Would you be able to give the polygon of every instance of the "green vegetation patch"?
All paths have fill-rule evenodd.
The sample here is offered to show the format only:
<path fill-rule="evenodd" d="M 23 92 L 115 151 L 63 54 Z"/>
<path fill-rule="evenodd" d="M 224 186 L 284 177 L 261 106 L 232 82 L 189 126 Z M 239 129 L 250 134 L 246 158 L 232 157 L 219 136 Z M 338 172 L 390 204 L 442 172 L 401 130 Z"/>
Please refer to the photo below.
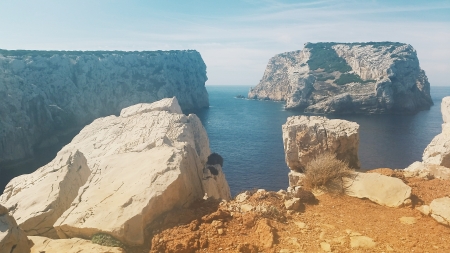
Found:
<path fill-rule="evenodd" d="M 92 242 L 93 243 L 98 244 L 104 246 L 115 247 L 119 247 L 124 248 L 124 244 L 121 243 L 121 242 L 110 235 L 101 233 L 99 233 L 94 235 L 93 235 L 91 240 Z"/>
<path fill-rule="evenodd" d="M 328 43 L 310 43 L 305 46 L 305 48 L 309 48 L 311 52 L 311 57 L 307 62 L 311 70 L 324 69 L 324 71 L 330 73 L 334 71 L 338 71 L 344 73 L 352 70 L 352 69 L 343 58 L 339 57 L 336 52 L 336 51 L 331 47 L 337 43 L 330 42 Z"/>
<path fill-rule="evenodd" d="M 350 73 L 343 73 L 345 74 L 341 74 L 339 78 L 333 82 L 338 85 L 343 85 L 354 82 L 361 83 L 365 84 L 363 83 L 375 82 L 375 80 L 369 80 L 363 81 L 360 77 L 359 75 Z"/>
<path fill-rule="evenodd" d="M 321 74 L 316 77 L 316 81 L 322 81 L 333 80 L 336 78 L 333 76 L 325 76 Z"/>
<path fill-rule="evenodd" d="M 160 51 L 162 50 L 154 51 L 55 51 L 33 50 L 8 50 L 0 49 L 0 54 L 6 57 L 9 56 L 25 57 L 28 56 L 35 57 L 39 56 L 44 57 L 50 57 L 56 55 L 71 55 L 75 56 L 88 55 L 94 55 L 102 58 L 106 55 L 113 55 L 111 54 L 124 55 L 130 54 L 143 53 L 148 54 L 152 56 L 165 55 L 170 55 L 180 53 L 180 52 L 197 53 L 197 51 L 193 50 L 180 50 Z"/>

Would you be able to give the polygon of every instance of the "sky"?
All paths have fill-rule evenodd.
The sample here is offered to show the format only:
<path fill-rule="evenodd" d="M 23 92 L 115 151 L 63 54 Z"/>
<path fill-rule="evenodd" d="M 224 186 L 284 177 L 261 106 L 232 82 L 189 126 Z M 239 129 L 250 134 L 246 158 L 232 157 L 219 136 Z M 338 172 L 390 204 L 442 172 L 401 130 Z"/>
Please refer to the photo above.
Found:
<path fill-rule="evenodd" d="M 301 50 L 305 42 L 350 42 L 391 41 L 409 43 L 416 49 L 421 66 L 425 71 L 432 86 L 450 86 L 450 0 L 429 0 L 425 1 L 411 0 L 364 0 L 315 0 L 311 1 L 251 0 L 159 0 L 62 0 L 1 0 L 0 5 L 0 49 L 61 50 L 123 50 L 127 51 L 158 50 L 177 50 L 194 49 L 200 52 L 207 66 L 208 81 L 205 85 L 257 85 L 263 75 L 267 63 L 274 55 L 288 51 Z"/>

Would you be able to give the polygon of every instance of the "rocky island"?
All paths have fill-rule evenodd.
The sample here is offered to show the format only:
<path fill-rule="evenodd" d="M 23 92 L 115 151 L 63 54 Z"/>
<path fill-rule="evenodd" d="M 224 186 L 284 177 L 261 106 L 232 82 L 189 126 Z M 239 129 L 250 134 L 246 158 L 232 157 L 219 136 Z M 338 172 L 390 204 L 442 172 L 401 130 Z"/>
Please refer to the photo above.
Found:
<path fill-rule="evenodd" d="M 286 109 L 293 109 L 313 113 L 414 113 L 418 111 L 428 109 L 433 103 L 430 96 L 430 85 L 424 71 L 420 68 L 416 51 L 411 45 L 394 42 L 338 43 L 328 42 L 330 43 L 306 43 L 303 50 L 284 53 L 277 55 L 270 59 L 262 79 L 258 85 L 249 91 L 248 98 L 265 100 L 286 101 Z"/>
<path fill-rule="evenodd" d="M 35 51 L 19 50 L 15 51 L 0 50 L 0 168 L 12 163 L 30 158 L 38 150 L 53 145 L 70 132 L 72 137 L 84 126 L 97 118 L 113 114 L 118 115 L 123 108 L 139 103 L 150 103 L 164 98 L 176 96 L 182 109 L 186 111 L 209 106 L 208 94 L 205 88 L 206 76 L 206 66 L 198 52 L 193 50 L 181 51 L 128 52 L 116 51 Z"/>

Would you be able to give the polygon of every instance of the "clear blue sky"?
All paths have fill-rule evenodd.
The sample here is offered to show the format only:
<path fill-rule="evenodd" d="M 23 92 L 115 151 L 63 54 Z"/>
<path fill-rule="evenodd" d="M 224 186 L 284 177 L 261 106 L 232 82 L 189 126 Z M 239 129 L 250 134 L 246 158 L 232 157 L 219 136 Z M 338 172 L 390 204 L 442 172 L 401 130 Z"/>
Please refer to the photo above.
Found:
<path fill-rule="evenodd" d="M 201 0 L 154 1 L 134 0 L 1 0 L 0 5 L 0 49 L 83 50 L 151 50 L 194 49 L 200 52 L 207 66 L 208 78 L 207 85 L 256 85 L 261 78 L 269 58 L 278 53 L 302 49 L 304 42 L 334 41 L 341 42 L 376 41 L 395 41 L 409 43 L 417 50 L 421 66 L 426 72 L 432 86 L 450 85 L 450 1 L 416 1 L 412 0 L 402 1 L 367 1 L 328 0 L 307 1 L 247 0 L 243 1 Z"/>

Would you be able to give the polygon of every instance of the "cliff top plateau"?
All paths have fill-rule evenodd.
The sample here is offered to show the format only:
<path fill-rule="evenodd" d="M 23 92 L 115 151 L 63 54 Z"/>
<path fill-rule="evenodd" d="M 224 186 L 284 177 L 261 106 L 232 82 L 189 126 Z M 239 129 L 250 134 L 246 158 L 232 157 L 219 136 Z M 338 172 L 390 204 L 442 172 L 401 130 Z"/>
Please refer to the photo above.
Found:
<path fill-rule="evenodd" d="M 418 111 L 428 109 L 433 104 L 430 95 L 430 85 L 424 71 L 420 67 L 416 52 L 411 45 L 395 42 L 340 43 L 330 42 L 322 42 L 320 43 L 306 43 L 302 50 L 278 54 L 270 59 L 260 83 L 249 91 L 248 97 L 254 99 L 286 101 L 286 108 L 313 113 L 414 113 Z"/>

